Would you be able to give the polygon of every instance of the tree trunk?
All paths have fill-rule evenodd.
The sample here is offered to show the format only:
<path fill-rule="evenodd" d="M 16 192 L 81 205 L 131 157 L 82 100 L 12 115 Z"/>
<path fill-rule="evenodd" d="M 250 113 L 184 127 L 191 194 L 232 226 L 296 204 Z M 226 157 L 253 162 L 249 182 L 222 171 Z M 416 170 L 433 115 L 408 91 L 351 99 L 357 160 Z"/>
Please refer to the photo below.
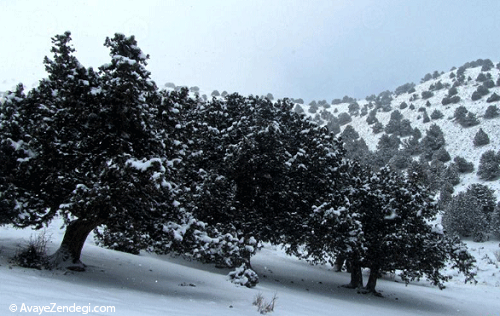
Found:
<path fill-rule="evenodd" d="M 361 269 L 361 265 L 359 261 L 360 260 L 353 259 L 351 261 L 350 259 L 351 269 L 351 273 L 350 271 L 351 276 L 351 280 L 349 284 L 343 287 L 355 289 L 356 288 L 362 288 L 363 286 L 363 279 Z"/>
<path fill-rule="evenodd" d="M 377 281 L 380 275 L 380 269 L 377 267 L 371 267 L 370 269 L 370 273 L 367 285 L 366 284 L 365 291 L 367 293 L 371 293 L 378 296 L 381 296 L 381 294 L 375 290 Z"/>
<path fill-rule="evenodd" d="M 345 261 L 345 257 L 341 256 L 337 256 L 334 263 L 334 271 L 337 272 L 341 272 Z"/>
<path fill-rule="evenodd" d="M 85 265 L 80 260 L 82 248 L 90 232 L 102 223 L 102 221 L 78 219 L 71 222 L 66 228 L 65 234 L 59 249 L 52 255 L 50 259 L 52 267 L 64 267 L 71 270 L 81 271 L 85 271 Z"/>

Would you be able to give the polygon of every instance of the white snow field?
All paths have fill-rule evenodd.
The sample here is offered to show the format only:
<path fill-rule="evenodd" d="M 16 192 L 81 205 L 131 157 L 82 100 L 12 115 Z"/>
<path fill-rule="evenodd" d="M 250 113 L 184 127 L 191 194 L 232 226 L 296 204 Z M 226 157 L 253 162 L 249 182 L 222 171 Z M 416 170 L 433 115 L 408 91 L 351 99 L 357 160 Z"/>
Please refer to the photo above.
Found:
<path fill-rule="evenodd" d="M 374 315 L 394 316 L 411 315 L 500 315 L 500 254 L 498 242 L 469 243 L 471 250 L 478 260 L 478 285 L 464 284 L 462 276 L 456 275 L 443 291 L 431 286 L 424 280 L 406 286 L 393 276 L 388 276 L 379 281 L 378 286 L 384 297 L 359 294 L 354 290 L 346 289 L 340 286 L 348 283 L 350 276 L 347 272 L 334 273 L 330 266 L 315 266 L 286 255 L 278 248 L 270 246 L 264 248 L 253 259 L 253 267 L 260 277 L 260 284 L 251 289 L 233 284 L 226 278 L 229 270 L 182 259 L 145 253 L 138 256 L 101 248 L 95 245 L 90 235 L 83 250 L 82 261 L 88 265 L 86 272 L 26 269 L 13 265 L 10 260 L 23 244 L 41 232 L 28 229 L 21 230 L 6 226 L 0 228 L 0 315 L 38 315 L 49 314 L 51 309 L 54 315 L 258 315 L 257 307 L 252 304 L 259 292 L 269 301 L 276 293 L 277 298 L 274 310 L 270 315 Z M 56 250 L 62 238 L 64 230 L 60 229 L 61 221 L 55 221 L 44 231 L 51 241 L 48 245 L 49 253 Z"/>

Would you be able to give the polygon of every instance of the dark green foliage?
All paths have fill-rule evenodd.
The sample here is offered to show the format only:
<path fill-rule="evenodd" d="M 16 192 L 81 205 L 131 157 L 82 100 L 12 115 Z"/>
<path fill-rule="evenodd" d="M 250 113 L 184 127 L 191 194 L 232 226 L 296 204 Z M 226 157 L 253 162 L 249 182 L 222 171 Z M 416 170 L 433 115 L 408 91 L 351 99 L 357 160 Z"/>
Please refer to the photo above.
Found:
<path fill-rule="evenodd" d="M 415 90 L 415 84 L 413 83 L 407 83 L 405 84 L 400 86 L 395 89 L 395 92 L 396 96 L 400 95 L 404 93 L 413 93 Z"/>
<path fill-rule="evenodd" d="M 487 100 L 488 103 L 499 101 L 500 101 L 500 95 L 499 95 L 495 93 L 493 93 Z"/>
<path fill-rule="evenodd" d="M 484 132 L 482 128 L 480 128 L 478 132 L 475 134 L 473 142 L 474 146 L 479 147 L 479 146 L 483 146 L 489 144 L 490 142 L 488 135 Z"/>
<path fill-rule="evenodd" d="M 340 99 L 333 99 L 331 103 L 333 104 L 331 105 L 337 105 L 342 103 L 342 100 Z"/>
<path fill-rule="evenodd" d="M 294 108 L 294 112 L 298 114 L 303 114 L 305 113 L 302 107 L 298 104 L 296 104 Z"/>
<path fill-rule="evenodd" d="M 355 116 L 359 115 L 360 105 L 356 102 L 353 103 L 349 104 L 348 109 L 349 114 Z"/>
<path fill-rule="evenodd" d="M 454 115 L 455 121 L 457 122 L 464 127 L 469 127 L 474 126 L 479 124 L 479 122 L 474 113 L 468 111 L 465 107 L 466 106 L 460 106 L 455 110 Z"/>
<path fill-rule="evenodd" d="M 375 123 L 379 121 L 378 120 L 376 117 L 377 111 L 378 110 L 374 109 L 370 111 L 366 119 L 367 124 L 370 125 Z"/>
<path fill-rule="evenodd" d="M 431 74 L 429 73 L 428 73 L 421 79 L 421 83 L 423 83 L 432 79 L 433 78 Z"/>
<path fill-rule="evenodd" d="M 497 106 L 495 105 L 490 105 L 486 110 L 484 116 L 482 116 L 486 119 L 496 118 L 496 117 L 500 116 L 500 112 Z"/>
<path fill-rule="evenodd" d="M 461 98 L 459 97 L 461 96 L 455 95 L 449 98 L 448 99 L 449 103 L 455 104 L 459 102 L 460 102 Z"/>
<path fill-rule="evenodd" d="M 425 113 L 424 111 L 423 116 L 423 123 L 427 123 L 430 122 L 430 119 L 426 111 Z"/>
<path fill-rule="evenodd" d="M 489 71 L 492 69 L 493 69 L 494 65 L 492 61 L 489 59 L 485 59 L 483 62 L 481 70 L 482 72 Z"/>
<path fill-rule="evenodd" d="M 105 46 L 110 49 L 111 62 L 99 68 L 98 74 L 91 68 L 84 68 L 73 55 L 74 49 L 69 44 L 71 40 L 70 32 L 53 37 L 53 59 L 45 58 L 44 62 L 48 76 L 17 105 L 17 128 L 22 132 L 15 142 L 20 145 L 16 151 L 24 157 L 10 162 L 17 177 L 9 179 L 8 190 L 2 194 L 21 207 L 26 216 L 16 218 L 15 225 L 40 227 L 57 215 L 65 219 L 66 233 L 59 250 L 53 258 L 55 264 L 65 261 L 78 265 L 82 246 L 88 234 L 96 227 L 106 225 L 105 234 L 125 229 L 130 236 L 147 236 L 138 239 L 153 243 L 151 236 L 157 233 L 164 221 L 176 216 L 177 206 L 173 204 L 175 187 L 173 180 L 178 153 L 174 149 L 173 140 L 176 123 L 170 119 L 170 109 L 161 107 L 157 88 L 146 68 L 148 56 L 139 49 L 133 36 L 129 37 L 119 34 L 105 40 Z M 169 164 L 166 157 L 173 160 Z"/>
<path fill-rule="evenodd" d="M 335 117 L 328 121 L 326 125 L 329 131 L 335 135 L 336 134 L 340 133 L 341 130 L 340 125 L 337 118 L 335 118 Z"/>
<path fill-rule="evenodd" d="M 400 109 L 402 110 L 408 107 L 407 103 L 406 102 L 402 102 L 400 105 Z"/>
<path fill-rule="evenodd" d="M 395 111 L 391 112 L 391 117 L 384 130 L 386 134 L 391 134 L 395 133 L 399 135 L 399 133 L 401 125 L 401 121 L 403 117 L 401 113 L 397 110 L 393 110 Z"/>
<path fill-rule="evenodd" d="M 431 91 L 424 91 L 421 93 L 422 99 L 428 99 L 434 96 L 434 93 Z"/>
<path fill-rule="evenodd" d="M 218 90 L 214 90 L 211 94 L 212 97 L 216 97 L 220 96 L 220 94 Z"/>
<path fill-rule="evenodd" d="M 440 148 L 440 149 L 433 153 L 432 159 L 435 159 L 444 163 L 445 163 L 451 160 L 451 157 L 447 150 L 443 147 Z"/>
<path fill-rule="evenodd" d="M 477 173 L 480 179 L 488 181 L 492 181 L 498 179 L 500 176 L 500 153 L 496 154 L 493 150 L 488 150 L 482 154 L 480 160 Z"/>
<path fill-rule="evenodd" d="M 309 107 L 308 112 L 312 114 L 316 113 L 318 109 L 318 104 L 317 106 L 316 100 L 315 102 L 314 100 L 309 103 Z"/>
<path fill-rule="evenodd" d="M 431 113 L 430 117 L 434 120 L 440 119 L 444 117 L 444 113 L 443 115 L 442 112 L 436 109 Z"/>
<path fill-rule="evenodd" d="M 352 103 L 356 102 L 356 99 L 348 96 L 347 95 L 343 97 L 342 102 L 345 103 Z"/>
<path fill-rule="evenodd" d="M 483 82 L 482 86 L 488 89 L 493 88 L 495 86 L 495 82 L 491 79 L 486 80 L 488 81 Z"/>
<path fill-rule="evenodd" d="M 491 225 L 496 202 L 494 195 L 494 191 L 483 185 L 479 184 L 473 184 L 467 188 L 467 192 L 461 192 L 449 202 L 443 216 L 442 223 L 449 233 L 455 233 L 464 237 L 473 237 L 474 241 L 481 242 L 485 241 L 488 234 L 492 232 L 493 228 Z"/>
<path fill-rule="evenodd" d="M 375 134 L 377 134 L 383 131 L 384 127 L 382 123 L 377 120 L 378 121 L 374 124 L 373 124 L 372 128 L 372 132 Z"/>
<path fill-rule="evenodd" d="M 484 81 L 488 80 L 488 79 L 484 73 L 483 72 L 479 73 L 479 74 L 476 79 L 476 81 L 480 82 L 484 82 Z"/>
<path fill-rule="evenodd" d="M 470 173 L 474 171 L 474 166 L 472 162 L 469 162 L 464 158 L 460 156 L 458 156 L 454 158 L 454 164 L 456 165 L 458 173 Z"/>
<path fill-rule="evenodd" d="M 457 88 L 455 87 L 451 87 L 448 91 L 448 97 L 451 97 L 457 94 L 458 92 Z"/>
<path fill-rule="evenodd" d="M 444 135 L 440 127 L 436 124 L 432 124 L 426 132 L 426 136 L 422 139 L 421 143 L 422 149 L 424 152 L 427 160 L 431 160 L 434 153 L 435 152 L 444 147 L 445 143 Z"/>
<path fill-rule="evenodd" d="M 480 85 L 473 93 L 471 97 L 472 100 L 474 101 L 478 100 L 489 93 L 489 89 L 484 85 Z"/>
<path fill-rule="evenodd" d="M 340 125 L 342 126 L 351 122 L 352 120 L 351 116 L 347 113 L 345 112 L 343 112 L 339 114 L 338 119 Z"/>

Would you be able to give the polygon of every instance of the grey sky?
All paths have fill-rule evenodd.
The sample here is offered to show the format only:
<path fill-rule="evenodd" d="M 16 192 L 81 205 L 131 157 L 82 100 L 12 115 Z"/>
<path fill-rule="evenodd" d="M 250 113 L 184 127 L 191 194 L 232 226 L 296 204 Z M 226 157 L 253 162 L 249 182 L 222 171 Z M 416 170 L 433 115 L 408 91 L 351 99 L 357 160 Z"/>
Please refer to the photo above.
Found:
<path fill-rule="evenodd" d="M 102 45 L 106 36 L 111 36 L 116 32 L 136 35 L 140 47 L 151 56 L 148 67 L 158 85 L 173 81 L 176 85 L 197 86 L 208 92 L 215 89 L 244 94 L 264 94 L 271 92 L 276 97 L 302 98 L 306 101 L 339 98 L 345 95 L 360 98 L 386 90 L 394 90 L 397 86 L 409 82 L 417 83 L 428 72 L 446 70 L 477 58 L 489 58 L 496 62 L 500 61 L 500 1 L 496 0 L 441 0 L 262 0 L 134 1 L 122 0 L 110 1 L 90 0 L 84 1 L 0 0 L 1 15 L 0 22 L 0 90 L 11 88 L 18 80 L 28 85 L 45 76 L 42 60 L 45 55 L 50 56 L 51 36 L 70 30 L 79 60 L 83 65 L 96 68 L 109 60 L 108 51 Z"/>

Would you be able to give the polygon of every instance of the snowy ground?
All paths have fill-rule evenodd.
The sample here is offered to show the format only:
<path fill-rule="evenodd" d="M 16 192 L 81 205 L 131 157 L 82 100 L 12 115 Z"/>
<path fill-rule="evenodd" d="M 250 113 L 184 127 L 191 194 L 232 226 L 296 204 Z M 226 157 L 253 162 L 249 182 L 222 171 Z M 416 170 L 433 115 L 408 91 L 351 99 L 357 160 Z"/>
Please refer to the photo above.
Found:
<path fill-rule="evenodd" d="M 463 284 L 459 275 L 442 291 L 430 286 L 424 281 L 407 286 L 390 277 L 380 280 L 378 287 L 384 296 L 383 298 L 359 294 L 355 291 L 339 287 L 349 281 L 348 273 L 334 273 L 329 266 L 312 266 L 295 258 L 286 256 L 281 250 L 271 247 L 264 248 L 253 260 L 254 269 L 260 274 L 261 282 L 253 289 L 237 286 L 227 281 L 226 275 L 229 271 L 177 258 L 147 254 L 136 256 L 96 247 L 90 237 L 84 248 L 82 259 L 89 267 L 86 272 L 53 271 L 26 269 L 11 265 L 9 261 L 20 245 L 26 242 L 34 232 L 30 229 L 18 230 L 2 226 L 0 233 L 0 315 L 41 314 L 25 311 L 32 306 L 42 306 L 68 308 L 81 306 L 81 312 L 62 312 L 56 314 L 67 315 L 83 314 L 92 315 L 259 315 L 252 303 L 259 292 L 269 301 L 275 293 L 278 297 L 273 315 L 385 315 L 500 315 L 500 249 L 497 242 L 477 244 L 471 243 L 470 247 L 479 260 L 477 285 Z M 50 252 L 54 251 L 62 238 L 63 232 L 56 223 L 48 227 L 46 234 L 51 235 Z M 114 306 L 116 312 L 99 312 L 87 311 L 97 306 Z M 16 305 L 17 311 L 11 313 L 12 303 Z"/>

